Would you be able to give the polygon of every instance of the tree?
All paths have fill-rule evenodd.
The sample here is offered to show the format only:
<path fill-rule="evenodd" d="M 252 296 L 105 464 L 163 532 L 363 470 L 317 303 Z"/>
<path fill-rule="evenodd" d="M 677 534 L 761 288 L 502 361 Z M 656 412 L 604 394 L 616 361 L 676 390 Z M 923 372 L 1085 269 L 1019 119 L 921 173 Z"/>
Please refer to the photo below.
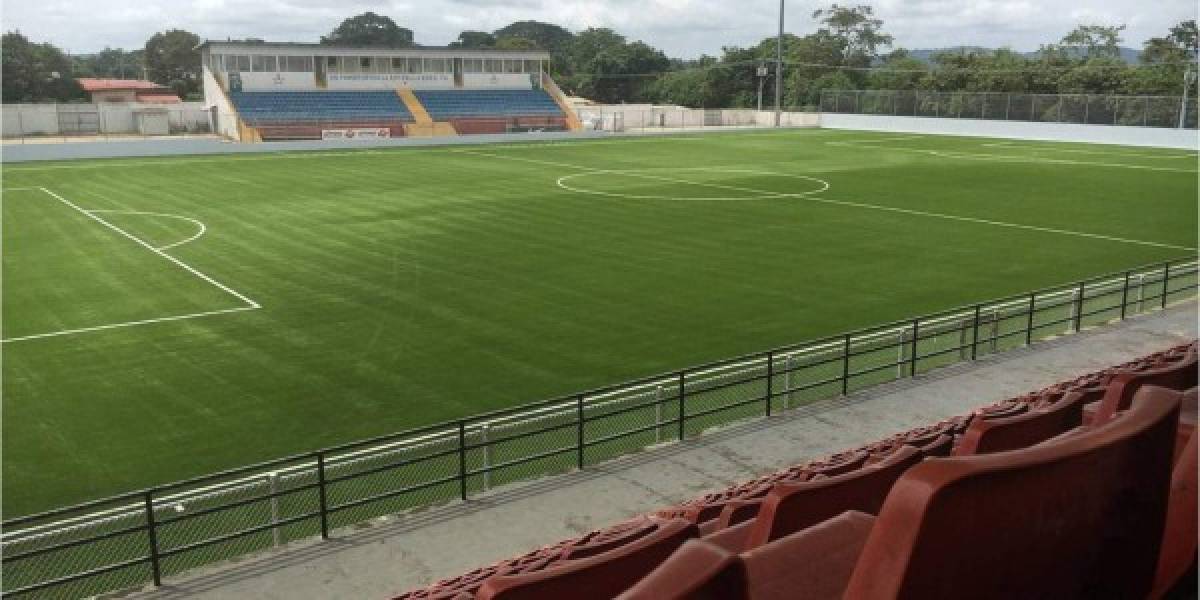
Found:
<path fill-rule="evenodd" d="M 409 29 L 398 26 L 391 18 L 371 12 L 366 12 L 346 19 L 328 35 L 321 37 L 321 44 L 363 47 L 375 47 L 398 48 L 414 46 L 413 32 Z"/>
<path fill-rule="evenodd" d="M 651 75 L 663 72 L 670 66 L 670 60 L 660 51 L 639 41 L 633 43 L 609 48 L 596 55 L 587 63 L 583 65 L 584 73 L 579 76 L 579 87 L 585 96 L 601 102 L 611 103 L 649 100 L 648 92 L 654 90 L 650 85 L 654 79 Z"/>
<path fill-rule="evenodd" d="M 1094 58 L 1105 58 L 1116 59 L 1120 58 L 1120 42 L 1123 41 L 1119 34 L 1127 27 L 1123 25 L 1115 26 L 1093 25 L 1081 25 L 1061 39 L 1061 45 L 1071 53 L 1073 58 L 1089 59 Z"/>
<path fill-rule="evenodd" d="M 843 57 L 846 65 L 857 66 L 866 66 L 879 56 L 879 49 L 889 47 L 893 41 L 893 37 L 882 32 L 883 21 L 874 17 L 872 8 L 866 5 L 850 6 L 841 6 L 835 3 L 828 8 L 815 10 L 812 15 L 814 19 L 819 19 L 826 27 L 822 28 L 844 42 Z"/>
<path fill-rule="evenodd" d="M 558 25 L 528 20 L 515 22 L 493 32 L 494 37 L 498 40 L 504 38 L 522 38 L 532 43 L 531 47 L 553 53 L 557 53 L 565 49 L 575 36 L 568 30 Z"/>
<path fill-rule="evenodd" d="M 75 75 L 80 76 L 126 79 L 137 79 L 143 76 L 143 50 L 128 51 L 121 49 L 107 48 L 93 55 L 73 55 Z"/>
<path fill-rule="evenodd" d="M 83 94 L 73 77 L 71 60 L 59 49 L 48 43 L 37 44 L 31 42 L 18 31 L 5 33 L 0 39 L 1 69 L 0 85 L 4 102 L 63 101 L 82 98 Z"/>
<path fill-rule="evenodd" d="M 144 50 L 144 58 L 146 71 L 151 81 L 168 86 L 183 98 L 198 90 L 200 86 L 201 58 L 197 48 L 201 39 L 195 34 L 179 29 L 173 29 L 165 32 L 157 33 L 146 42 Z"/>
<path fill-rule="evenodd" d="M 490 48 L 495 47 L 497 39 L 491 33 L 479 31 L 471 31 L 467 30 L 460 33 L 456 41 L 449 43 L 450 47 L 473 49 Z"/>
<path fill-rule="evenodd" d="M 518 37 L 506 37 L 497 38 L 494 48 L 502 50 L 536 50 L 538 49 L 535 43 L 529 39 Z"/>

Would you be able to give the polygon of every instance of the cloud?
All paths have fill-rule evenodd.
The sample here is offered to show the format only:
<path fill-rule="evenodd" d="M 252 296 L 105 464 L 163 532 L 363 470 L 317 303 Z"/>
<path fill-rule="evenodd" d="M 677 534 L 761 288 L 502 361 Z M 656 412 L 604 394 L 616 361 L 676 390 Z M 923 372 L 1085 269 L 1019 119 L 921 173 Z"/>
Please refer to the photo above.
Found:
<path fill-rule="evenodd" d="M 439 45 L 453 41 L 461 30 L 494 30 L 514 21 L 531 19 L 556 23 L 576 31 L 591 26 L 609 27 L 663 49 L 671 56 L 693 57 L 702 53 L 719 54 L 722 46 L 749 46 L 775 34 L 778 5 L 776 0 L 373 0 L 261 0 L 252 3 L 233 0 L 5 0 L 3 19 L 6 30 L 18 29 L 37 41 L 49 41 L 77 54 L 107 47 L 139 48 L 152 33 L 177 26 L 211 39 L 254 37 L 275 41 L 315 41 L 346 17 L 369 10 L 389 16 L 414 31 L 418 44 Z M 1127 24 L 1125 44 L 1136 48 L 1149 37 L 1163 35 L 1173 23 L 1196 16 L 1195 0 L 1156 0 L 1151 4 L 1114 0 L 867 0 L 901 47 L 926 48 L 962 45 L 1007 46 L 1026 51 L 1057 40 L 1080 23 Z M 816 29 L 811 12 L 834 1 L 787 0 L 786 30 L 803 35 Z"/>

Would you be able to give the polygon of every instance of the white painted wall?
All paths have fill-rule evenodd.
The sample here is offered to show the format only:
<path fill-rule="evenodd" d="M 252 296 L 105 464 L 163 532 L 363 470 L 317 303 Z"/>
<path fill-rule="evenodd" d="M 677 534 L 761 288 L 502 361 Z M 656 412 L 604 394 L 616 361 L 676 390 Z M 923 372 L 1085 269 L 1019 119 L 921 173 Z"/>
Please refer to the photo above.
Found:
<path fill-rule="evenodd" d="M 204 97 L 204 108 L 215 112 L 216 128 L 216 133 L 229 139 L 240 141 L 240 132 L 237 125 L 234 108 L 223 91 L 213 72 L 205 65 L 202 69 L 202 74 Z"/>
<path fill-rule="evenodd" d="M 1196 130 L 1100 125 L 964 119 L 823 113 L 820 117 L 820 127 L 825 128 L 1003 138 L 1030 140 L 1077 142 L 1188 149 L 1200 149 L 1200 138 Z"/>
<path fill-rule="evenodd" d="M 193 132 L 208 132 L 210 128 L 209 115 L 202 102 L 191 102 L 168 105 L 135 103 L 65 104 L 46 103 L 42 104 L 7 104 L 3 106 L 2 133 L 4 137 L 15 137 L 49 135 L 85 135 L 90 132 L 78 132 L 70 124 L 79 121 L 71 113 L 84 113 L 82 121 L 94 125 L 92 133 L 109 134 L 131 134 L 140 133 L 136 114 L 142 110 L 166 111 L 168 130 L 175 133 Z"/>

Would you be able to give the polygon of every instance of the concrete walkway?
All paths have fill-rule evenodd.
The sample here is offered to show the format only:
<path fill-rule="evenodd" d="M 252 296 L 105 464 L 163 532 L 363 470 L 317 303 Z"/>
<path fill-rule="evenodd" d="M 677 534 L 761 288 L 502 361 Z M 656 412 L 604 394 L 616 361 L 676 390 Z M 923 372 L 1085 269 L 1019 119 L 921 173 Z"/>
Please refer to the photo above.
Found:
<path fill-rule="evenodd" d="M 165 587 L 127 594 L 131 598 L 384 599 L 407 590 L 641 514 L 793 464 L 825 456 L 1013 396 L 1189 341 L 1197 335 L 1196 303 L 1188 302 L 1161 312 L 946 369 L 734 427 L 680 444 L 674 444 L 570 474 L 503 488 L 470 500 L 336 532 L 332 540 L 306 542 L 168 580 Z"/>

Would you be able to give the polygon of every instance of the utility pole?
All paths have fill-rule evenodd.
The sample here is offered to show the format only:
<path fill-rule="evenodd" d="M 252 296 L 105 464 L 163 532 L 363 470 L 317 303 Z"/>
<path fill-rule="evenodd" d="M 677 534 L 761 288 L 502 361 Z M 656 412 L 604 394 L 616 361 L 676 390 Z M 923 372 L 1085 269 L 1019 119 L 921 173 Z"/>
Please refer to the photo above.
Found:
<path fill-rule="evenodd" d="M 775 95 L 775 126 L 778 127 L 781 125 L 783 73 L 783 44 L 784 22 L 784 0 L 780 0 L 779 13 L 779 25 L 777 43 L 776 70 Z"/>
<path fill-rule="evenodd" d="M 1182 98 L 1178 124 L 1179 129 L 1185 129 L 1190 87 L 1196 76 L 1196 74 L 1192 69 L 1190 61 L 1184 76 L 1184 82 Z"/>

